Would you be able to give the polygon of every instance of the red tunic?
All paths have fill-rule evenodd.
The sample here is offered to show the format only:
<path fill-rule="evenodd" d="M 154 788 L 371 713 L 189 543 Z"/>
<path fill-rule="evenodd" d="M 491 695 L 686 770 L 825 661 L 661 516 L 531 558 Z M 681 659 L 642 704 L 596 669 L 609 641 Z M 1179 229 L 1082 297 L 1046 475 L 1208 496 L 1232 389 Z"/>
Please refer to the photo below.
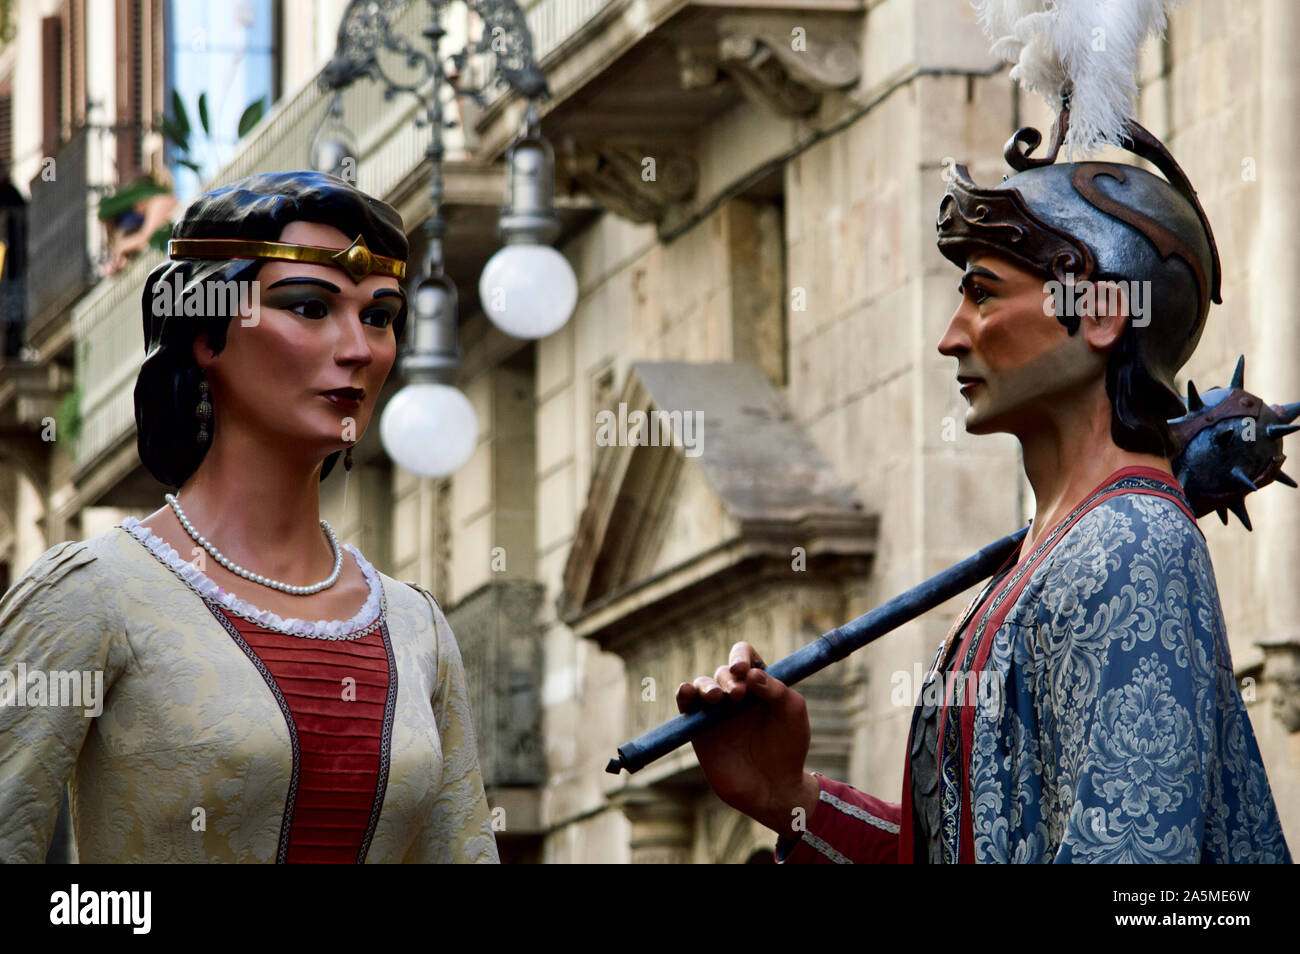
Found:
<path fill-rule="evenodd" d="M 209 607 L 263 676 L 285 716 L 292 744 L 293 768 L 282 824 L 278 861 L 290 863 L 363 863 L 384 800 L 397 681 L 395 664 L 382 611 L 378 620 L 357 631 L 371 630 L 357 639 L 310 638 L 275 632 L 208 602 Z"/>

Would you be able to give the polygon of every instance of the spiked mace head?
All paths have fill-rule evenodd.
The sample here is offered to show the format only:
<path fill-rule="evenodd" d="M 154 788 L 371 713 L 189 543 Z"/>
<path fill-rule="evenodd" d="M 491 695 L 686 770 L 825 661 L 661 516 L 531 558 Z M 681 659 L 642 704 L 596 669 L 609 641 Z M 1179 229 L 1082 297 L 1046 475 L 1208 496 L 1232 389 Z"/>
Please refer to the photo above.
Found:
<path fill-rule="evenodd" d="M 1243 501 L 1245 496 L 1274 481 L 1296 488 L 1297 483 L 1280 469 L 1286 458 L 1281 448 L 1284 436 L 1300 429 L 1300 424 L 1291 423 L 1300 415 L 1300 402 L 1283 405 L 1269 405 L 1244 389 L 1244 356 L 1240 356 L 1228 387 L 1211 389 L 1202 394 L 1188 381 L 1187 414 L 1168 422 L 1182 449 L 1171 465 L 1198 518 L 1215 510 L 1225 525 L 1228 511 L 1234 513 L 1248 530 L 1253 529 Z"/>

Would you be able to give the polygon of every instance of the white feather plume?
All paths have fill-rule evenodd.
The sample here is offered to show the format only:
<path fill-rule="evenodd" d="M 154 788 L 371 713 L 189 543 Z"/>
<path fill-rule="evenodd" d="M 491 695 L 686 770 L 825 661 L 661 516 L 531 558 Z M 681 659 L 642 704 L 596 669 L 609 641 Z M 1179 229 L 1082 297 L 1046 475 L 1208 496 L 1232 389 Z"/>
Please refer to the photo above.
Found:
<path fill-rule="evenodd" d="M 1056 113 L 1060 110 L 1063 93 L 1069 92 L 1070 116 L 1066 145 L 1085 153 L 1104 145 L 1119 145 L 1125 121 L 1136 111 L 1138 54 L 1148 36 L 1164 34 L 1168 13 L 1182 0 L 971 0 L 985 32 L 993 42 L 992 51 L 1015 65 L 1009 75 L 1024 88 L 1040 93 Z"/>

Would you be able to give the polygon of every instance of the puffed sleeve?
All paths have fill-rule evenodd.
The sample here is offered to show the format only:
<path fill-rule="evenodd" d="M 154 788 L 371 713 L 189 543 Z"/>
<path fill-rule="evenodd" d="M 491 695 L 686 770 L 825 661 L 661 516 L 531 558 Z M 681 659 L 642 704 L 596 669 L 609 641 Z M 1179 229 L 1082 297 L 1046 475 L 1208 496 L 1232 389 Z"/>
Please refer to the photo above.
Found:
<path fill-rule="evenodd" d="M 1056 863 L 1196 863 L 1217 859 L 1214 843 L 1233 822 L 1222 809 L 1235 798 L 1230 734 L 1242 739 L 1242 761 L 1255 763 L 1262 785 L 1253 798 L 1275 820 L 1275 810 L 1231 668 L 1225 628 L 1207 548 L 1194 523 L 1171 502 L 1150 495 L 1127 494 L 1093 510 L 1059 548 L 1038 613 L 1034 651 L 1040 661 L 1037 696 L 1040 747 L 1056 767 L 1055 795 L 1043 794 L 1057 814 L 1052 827 L 1061 832 Z M 1239 715 L 1243 721 L 1225 734 L 1225 718 Z M 1262 824 L 1251 840 L 1274 827 Z"/>
<path fill-rule="evenodd" d="M 0 599 L 0 859 L 9 862 L 39 863 L 46 857 L 63 794 L 93 721 L 130 656 L 112 585 L 104 582 L 95 554 L 83 542 L 69 541 L 48 549 Z"/>
<path fill-rule="evenodd" d="M 443 752 L 442 784 L 423 838 L 424 851 L 420 861 L 436 863 L 500 863 L 492 825 L 492 818 L 479 765 L 474 723 L 462 657 L 451 627 L 431 594 L 422 587 L 416 586 L 431 606 L 437 637 L 437 675 L 431 700 Z"/>
<path fill-rule="evenodd" d="M 898 859 L 901 804 L 887 802 L 814 772 L 819 784 L 819 801 L 798 839 L 779 840 L 775 849 L 776 863 L 896 863 Z"/>

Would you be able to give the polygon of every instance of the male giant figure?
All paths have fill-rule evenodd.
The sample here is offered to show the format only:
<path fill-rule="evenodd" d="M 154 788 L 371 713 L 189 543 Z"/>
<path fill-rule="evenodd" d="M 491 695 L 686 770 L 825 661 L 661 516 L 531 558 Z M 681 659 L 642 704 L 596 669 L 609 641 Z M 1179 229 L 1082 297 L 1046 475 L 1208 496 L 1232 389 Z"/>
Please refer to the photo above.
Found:
<path fill-rule="evenodd" d="M 889 802 L 804 770 L 810 735 L 803 697 L 765 674 L 759 652 L 742 641 L 727 664 L 678 688 L 681 711 L 754 691 L 764 702 L 693 743 L 708 782 L 724 801 L 778 832 L 778 862 L 1290 862 L 1289 853 L 1232 664 L 1210 556 L 1190 505 L 1170 466 L 1179 449 L 1166 420 L 1186 414 L 1173 380 L 1197 344 L 1212 300 L 1219 301 L 1219 262 L 1209 224 L 1187 179 L 1161 144 L 1133 123 L 1129 148 L 1156 163 L 1169 182 L 1132 165 L 1099 162 L 1053 163 L 1069 118 L 1064 111 L 1051 156 L 1032 160 L 1019 148 L 1038 136 L 1024 129 L 1008 144 L 1007 158 L 1020 172 L 992 189 L 978 188 L 958 165 L 940 206 L 938 240 L 941 252 L 962 269 L 961 301 L 938 348 L 956 360 L 970 433 L 1010 432 L 1019 439 L 1037 510 L 1026 540 L 972 602 L 941 646 L 912 718 L 900 802 Z"/>

